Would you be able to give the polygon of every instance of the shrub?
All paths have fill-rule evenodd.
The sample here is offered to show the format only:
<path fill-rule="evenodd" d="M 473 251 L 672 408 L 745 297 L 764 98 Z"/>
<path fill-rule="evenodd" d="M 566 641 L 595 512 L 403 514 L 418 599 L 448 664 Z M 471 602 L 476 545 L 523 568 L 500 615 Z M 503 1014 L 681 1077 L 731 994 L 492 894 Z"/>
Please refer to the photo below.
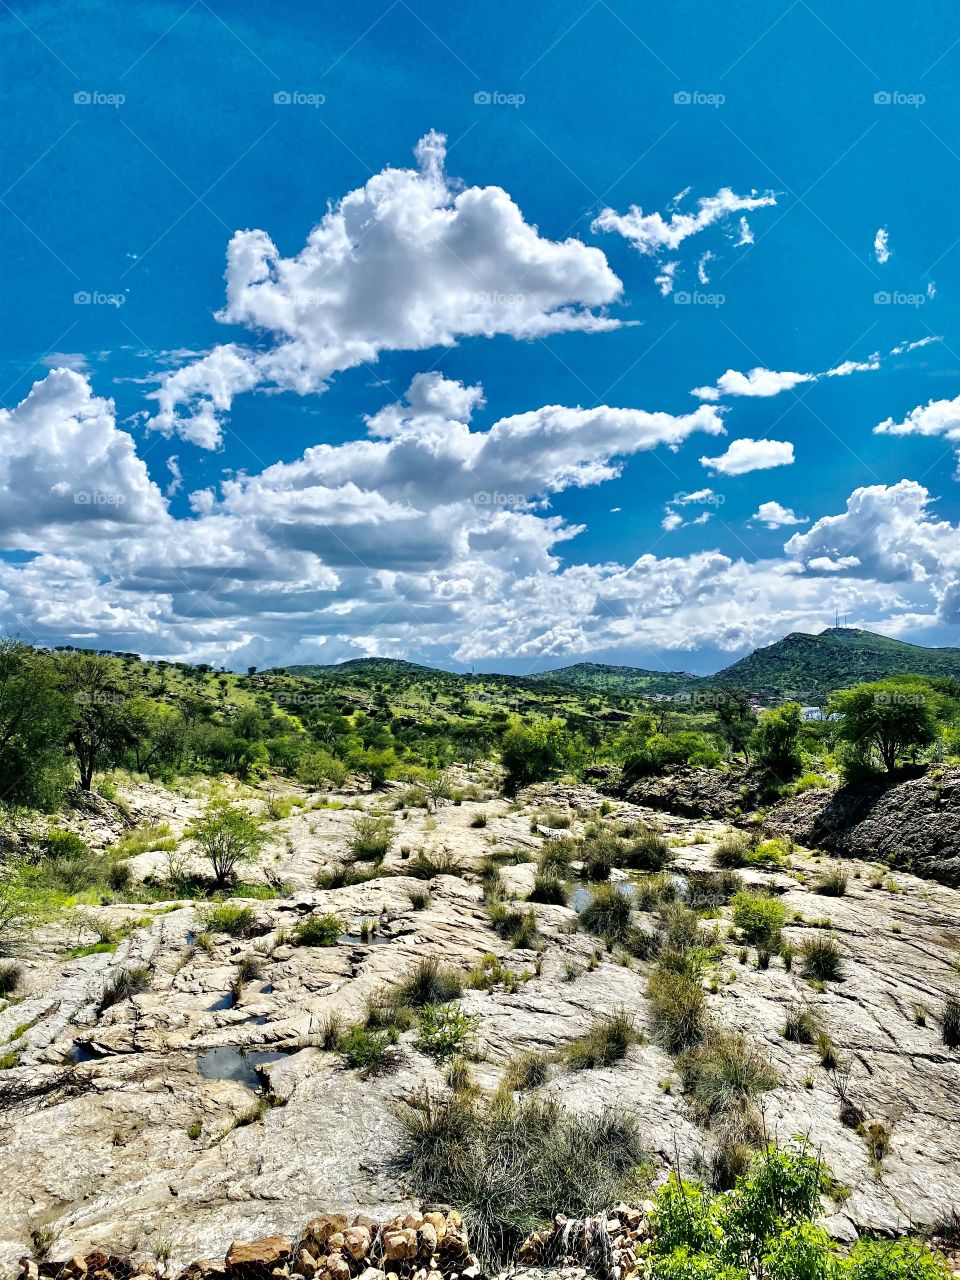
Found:
<path fill-rule="evenodd" d="M 225 933 L 236 938 L 249 938 L 256 930 L 253 908 L 225 903 L 210 907 L 205 913 L 203 919 L 204 930 L 209 933 Z"/>
<path fill-rule="evenodd" d="M 348 849 L 356 860 L 378 862 L 383 860 L 390 848 L 394 832 L 392 818 L 356 813 L 353 820 L 353 829 L 348 841 Z"/>
<path fill-rule="evenodd" d="M 463 982 L 461 972 L 449 966 L 442 965 L 436 957 L 425 957 L 419 961 L 415 967 L 395 988 L 397 998 L 413 1008 L 423 1008 L 429 1005 L 442 1004 L 459 998 L 463 992 Z"/>
<path fill-rule="evenodd" d="M 505 1068 L 502 1080 L 503 1087 L 518 1092 L 539 1087 L 545 1083 L 548 1077 L 549 1065 L 546 1055 L 538 1052 L 528 1051 L 519 1054 L 510 1059 Z"/>
<path fill-rule="evenodd" d="M 625 1057 L 627 1050 L 639 1038 L 633 1023 L 626 1011 L 619 1011 L 594 1023 L 588 1030 L 564 1048 L 563 1056 L 571 1070 L 581 1070 L 609 1066 Z"/>
<path fill-rule="evenodd" d="M 14 993 L 22 981 L 23 973 L 22 966 L 14 962 L 0 963 L 0 997 L 7 997 Z"/>
<path fill-rule="evenodd" d="M 214 799 L 186 833 L 195 841 L 199 853 L 210 861 L 216 884 L 222 887 L 235 878 L 237 866 L 253 860 L 261 848 L 266 838 L 258 820 L 246 810 L 221 799 Z"/>
<path fill-rule="evenodd" d="M 921 1242 L 907 1239 L 893 1240 L 879 1240 L 860 1238 L 850 1252 L 847 1274 L 850 1280 L 947 1280 L 950 1270 L 942 1256 L 934 1252 Z"/>
<path fill-rule="evenodd" d="M 815 888 L 817 893 L 826 896 L 838 897 L 846 894 L 849 880 L 848 876 L 838 864 L 829 870 L 821 879 Z"/>
<path fill-rule="evenodd" d="M 940 1016 L 942 1037 L 943 1042 L 947 1047 L 954 1048 L 960 1047 L 960 997 L 950 996 L 943 1004 Z"/>
<path fill-rule="evenodd" d="M 651 1002 L 653 1023 L 657 1039 L 667 1051 L 674 1054 L 682 1051 L 699 1042 L 704 1034 L 707 1022 L 705 994 L 699 979 L 684 973 L 659 968 L 650 978 L 648 985 L 648 995 Z"/>
<path fill-rule="evenodd" d="M 777 945 L 781 931 L 787 919 L 787 908 L 777 899 L 765 895 L 741 891 L 734 896 L 732 902 L 733 920 L 747 942 L 770 950 Z"/>
<path fill-rule="evenodd" d="M 762 1259 L 764 1274 L 775 1277 L 779 1280 L 839 1280 L 840 1270 L 831 1239 L 823 1229 L 805 1220 L 791 1227 L 774 1237 Z"/>
<path fill-rule="evenodd" d="M 803 962 L 803 976 L 821 981 L 839 980 L 843 975 L 843 952 L 835 940 L 826 936 L 813 936 L 806 939 L 801 943 L 800 952 Z"/>
<path fill-rule="evenodd" d="M 768 1059 L 740 1033 L 718 1030 L 699 1045 L 684 1052 L 677 1061 L 692 1110 L 705 1121 L 710 1122 L 730 1112 L 742 1112 L 756 1095 L 775 1087 L 778 1082 L 776 1072 Z"/>
<path fill-rule="evenodd" d="M 579 913 L 580 922 L 587 931 L 602 938 L 609 943 L 623 941 L 627 935 L 631 922 L 631 905 L 628 899 L 612 885 L 600 885 L 591 892 L 590 900 Z"/>
<path fill-rule="evenodd" d="M 421 1010 L 419 1018 L 419 1031 L 415 1044 L 420 1051 L 440 1062 L 446 1061 L 456 1054 L 465 1052 L 472 1044 L 479 1021 L 477 1015 L 469 1015 L 448 1005 L 430 1003 Z"/>
<path fill-rule="evenodd" d="M 310 916 L 300 922 L 296 927 L 293 934 L 294 945 L 303 946 L 332 947 L 337 943 L 344 930 L 343 922 L 335 915 L 329 913 L 321 916 Z"/>
<path fill-rule="evenodd" d="M 552 1218 L 561 1206 L 570 1217 L 596 1213 L 634 1191 L 638 1167 L 646 1173 L 648 1161 L 635 1116 L 622 1110 L 606 1110 L 594 1116 L 568 1114 L 556 1101 L 530 1097 L 517 1101 L 503 1091 L 489 1100 L 461 1092 L 437 1097 L 424 1094 L 407 1105 L 400 1117 L 404 1132 L 399 1162 L 415 1195 L 422 1201 L 451 1203 L 461 1210 L 471 1243 L 486 1270 L 498 1268 L 529 1232 Z"/>
<path fill-rule="evenodd" d="M 344 1063 L 349 1067 L 360 1070 L 365 1074 L 372 1074 L 392 1064 L 396 1058 L 396 1032 L 392 1029 L 372 1030 L 368 1028 L 354 1027 L 343 1035 L 338 1046 L 338 1050 Z"/>
<path fill-rule="evenodd" d="M 528 896 L 528 901 L 542 904 L 566 906 L 568 898 L 567 887 L 560 878 L 539 871 L 535 876 L 533 888 Z"/>

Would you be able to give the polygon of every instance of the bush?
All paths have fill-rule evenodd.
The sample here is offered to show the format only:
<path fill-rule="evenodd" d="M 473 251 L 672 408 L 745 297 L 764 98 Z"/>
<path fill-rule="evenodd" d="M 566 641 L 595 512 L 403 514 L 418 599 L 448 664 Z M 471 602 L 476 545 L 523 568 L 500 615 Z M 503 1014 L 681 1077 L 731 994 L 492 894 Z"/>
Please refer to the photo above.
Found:
<path fill-rule="evenodd" d="M 942 1007 L 940 1017 L 942 1038 L 943 1042 L 947 1047 L 954 1048 L 960 1047 L 960 997 L 952 996 L 947 998 Z"/>
<path fill-rule="evenodd" d="M 236 938 L 249 938 L 256 930 L 253 908 L 225 903 L 209 908 L 205 913 L 203 919 L 204 931 L 210 933 L 225 933 Z"/>
<path fill-rule="evenodd" d="M 419 1031 L 415 1044 L 420 1051 L 440 1062 L 446 1061 L 456 1054 L 465 1052 L 472 1044 L 479 1021 L 477 1015 L 468 1015 L 448 1005 L 430 1004 L 422 1008 L 419 1019 Z"/>
<path fill-rule="evenodd" d="M 568 1114 L 556 1101 L 532 1097 L 517 1101 L 503 1091 L 490 1100 L 462 1092 L 436 1097 L 424 1094 L 406 1107 L 400 1118 L 404 1131 L 400 1161 L 412 1191 L 422 1201 L 453 1203 L 462 1213 L 470 1240 L 485 1269 L 497 1269 L 529 1232 L 550 1220 L 561 1209 L 572 1217 L 596 1213 L 634 1192 L 638 1169 L 648 1172 L 647 1157 L 635 1116 L 624 1111 L 608 1109 L 595 1116 Z"/>
<path fill-rule="evenodd" d="M 776 1087 L 778 1082 L 776 1072 L 768 1059 L 741 1034 L 728 1031 L 718 1031 L 711 1035 L 701 1044 L 684 1052 L 677 1061 L 691 1108 L 701 1119 L 709 1123 L 729 1113 L 742 1112 L 756 1095 Z"/>
<path fill-rule="evenodd" d="M 293 939 L 294 944 L 300 946 L 332 947 L 337 943 L 344 930 L 343 922 L 335 915 L 329 913 L 322 916 L 310 916 L 300 922 L 294 930 Z"/>
<path fill-rule="evenodd" d="M 535 876 L 533 888 L 528 896 L 528 901 L 541 904 L 567 906 L 568 897 L 567 888 L 563 881 L 559 878 L 539 871 Z"/>
<path fill-rule="evenodd" d="M 186 833 L 195 841 L 199 853 L 210 861 L 216 885 L 223 887 L 234 879 L 238 865 L 253 860 L 261 848 L 266 838 L 258 820 L 246 810 L 221 799 L 214 799 Z"/>
<path fill-rule="evenodd" d="M 668 1052 L 676 1054 L 699 1042 L 705 1033 L 707 1020 L 705 995 L 699 978 L 665 968 L 659 968 L 649 979 L 648 994 L 652 1008 L 653 1023 L 657 1039 Z"/>
<path fill-rule="evenodd" d="M 847 875 L 838 864 L 829 870 L 821 879 L 816 887 L 816 892 L 821 895 L 835 897 L 844 896 L 847 891 L 849 879 Z"/>
<path fill-rule="evenodd" d="M 518 1092 L 539 1087 L 545 1083 L 548 1077 L 549 1063 L 545 1054 L 529 1051 L 521 1053 L 510 1059 L 504 1070 L 502 1085 L 512 1091 Z"/>
<path fill-rule="evenodd" d="M 563 1057 L 572 1071 L 608 1066 L 624 1058 L 630 1045 L 638 1041 L 638 1034 L 631 1019 L 625 1011 L 619 1011 L 608 1017 L 603 1018 L 564 1048 Z"/>
<path fill-rule="evenodd" d="M 463 992 L 463 981 L 461 973 L 450 966 L 442 965 L 436 957 L 427 957 L 420 960 L 414 969 L 394 988 L 397 998 L 412 1008 L 423 1008 L 429 1005 L 443 1004 L 459 998 Z"/>
<path fill-rule="evenodd" d="M 392 819 L 359 813 L 354 816 L 353 829 L 348 842 L 349 851 L 356 860 L 378 862 L 383 860 L 390 848 L 394 832 Z"/>
<path fill-rule="evenodd" d="M 629 930 L 631 922 L 631 905 L 627 897 L 618 891 L 616 887 L 607 884 L 599 886 L 592 891 L 589 902 L 581 909 L 579 916 L 581 923 L 586 930 L 610 943 L 623 941 Z"/>
<path fill-rule="evenodd" d="M 800 952 L 803 962 L 803 976 L 821 981 L 839 980 L 843 975 L 843 953 L 837 942 L 833 938 L 822 936 L 814 936 L 806 939 L 801 943 Z"/>
<path fill-rule="evenodd" d="M 767 895 L 741 891 L 732 898 L 733 920 L 747 942 L 771 951 L 778 943 L 781 932 L 787 918 L 787 908 L 778 900 Z"/>
<path fill-rule="evenodd" d="M 850 1280 L 948 1280 L 950 1270 L 943 1257 L 921 1242 L 907 1239 L 893 1240 L 876 1240 L 860 1238 L 850 1252 L 847 1274 Z"/>

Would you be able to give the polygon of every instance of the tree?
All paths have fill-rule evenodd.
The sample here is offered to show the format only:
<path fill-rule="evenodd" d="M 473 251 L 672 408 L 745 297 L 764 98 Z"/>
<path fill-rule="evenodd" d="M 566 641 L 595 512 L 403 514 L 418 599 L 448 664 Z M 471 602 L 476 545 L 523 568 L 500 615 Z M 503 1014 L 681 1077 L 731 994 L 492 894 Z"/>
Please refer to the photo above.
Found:
<path fill-rule="evenodd" d="M 223 888 L 234 878 L 237 866 L 253 860 L 265 841 L 266 836 L 257 818 L 248 811 L 221 798 L 217 798 L 209 803 L 204 812 L 188 830 L 187 835 L 195 841 L 198 852 L 210 861 L 216 885 Z"/>
<path fill-rule="evenodd" d="M 178 711 L 164 703 L 141 697 L 130 698 L 121 708 L 118 721 L 128 741 L 136 772 L 152 775 L 159 767 L 176 762 L 182 754 L 184 738 L 184 722 Z"/>
<path fill-rule="evenodd" d="M 56 802 L 61 785 L 68 785 L 68 773 L 64 751 L 64 732 L 67 705 L 57 686 L 55 665 L 52 657 L 14 639 L 0 639 L 0 801 L 7 804 L 24 804 L 49 807 Z"/>
<path fill-rule="evenodd" d="M 711 690 L 707 695 L 709 704 L 713 706 L 717 716 L 719 733 L 728 744 L 731 750 L 742 754 L 745 762 L 750 763 L 749 747 L 751 737 L 757 725 L 757 716 L 750 702 L 750 696 L 746 690 L 736 687 Z"/>
<path fill-rule="evenodd" d="M 782 781 L 787 781 L 797 775 L 802 767 L 802 756 L 800 737 L 802 724 L 801 709 L 798 703 L 788 702 L 780 707 L 761 713 L 752 740 L 757 761 L 766 771 Z"/>
<path fill-rule="evenodd" d="M 506 772 L 505 789 L 510 795 L 522 787 L 548 778 L 563 766 L 563 757 L 560 726 L 555 722 L 538 721 L 530 723 L 517 722 L 504 734 L 501 747 L 501 760 Z"/>
<path fill-rule="evenodd" d="M 110 660 L 84 651 L 65 654 L 60 660 L 62 687 L 71 704 L 71 720 L 68 731 L 68 741 L 76 759 L 81 790 L 90 790 L 95 770 L 110 767 L 118 761 L 126 735 L 121 714 L 126 698 L 115 677 L 113 665 Z"/>
<path fill-rule="evenodd" d="M 914 757 L 921 748 L 931 745 L 938 737 L 938 714 L 942 697 L 926 680 L 890 679 L 861 684 L 852 689 L 839 691 L 831 699 L 828 711 L 841 717 L 836 736 L 847 744 L 851 754 L 879 758 L 888 774 L 894 770 L 899 759 L 906 755 Z"/>

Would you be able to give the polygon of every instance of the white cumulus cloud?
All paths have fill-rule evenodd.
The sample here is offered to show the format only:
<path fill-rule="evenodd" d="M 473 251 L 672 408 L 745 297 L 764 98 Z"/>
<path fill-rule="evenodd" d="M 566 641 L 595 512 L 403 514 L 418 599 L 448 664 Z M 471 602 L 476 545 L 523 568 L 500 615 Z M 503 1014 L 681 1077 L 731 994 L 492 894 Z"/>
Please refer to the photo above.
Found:
<path fill-rule="evenodd" d="M 809 517 L 801 517 L 795 514 L 793 510 L 782 505 L 775 501 L 767 501 L 760 504 L 756 513 L 752 516 L 751 520 L 764 524 L 766 528 L 772 529 L 809 523 Z"/>
<path fill-rule="evenodd" d="M 742 438 L 731 442 L 724 454 L 714 457 L 701 457 L 700 462 L 704 467 L 721 475 L 736 476 L 755 471 L 790 465 L 794 462 L 794 448 L 792 443 L 765 439 Z"/>
<path fill-rule="evenodd" d="M 891 254 L 889 247 L 889 239 L 888 232 L 886 227 L 881 227 L 876 232 L 873 245 L 875 258 L 878 263 L 883 264 L 889 261 Z"/>

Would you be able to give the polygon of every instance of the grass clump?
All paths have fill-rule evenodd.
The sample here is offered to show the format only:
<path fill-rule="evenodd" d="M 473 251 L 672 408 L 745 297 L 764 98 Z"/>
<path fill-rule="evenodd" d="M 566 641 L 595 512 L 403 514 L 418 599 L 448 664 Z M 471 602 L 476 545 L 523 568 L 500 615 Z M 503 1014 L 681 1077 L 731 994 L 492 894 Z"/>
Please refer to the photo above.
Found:
<path fill-rule="evenodd" d="M 429 1005 L 443 1004 L 459 998 L 463 992 L 463 978 L 461 973 L 450 966 L 444 965 L 435 957 L 425 957 L 419 961 L 415 968 L 394 988 L 397 999 L 413 1008 L 424 1008 Z"/>
<path fill-rule="evenodd" d="M 376 816 L 358 812 L 353 818 L 353 829 L 349 838 L 348 847 L 353 858 L 360 861 L 371 862 L 381 862 L 389 851 L 394 832 L 393 822 L 390 817 Z"/>
<path fill-rule="evenodd" d="M 816 886 L 816 892 L 822 896 L 839 897 L 846 894 L 849 882 L 849 877 L 839 864 L 830 869 L 820 880 Z"/>
<path fill-rule="evenodd" d="M 776 899 L 767 895 L 741 891 L 734 895 L 732 902 L 733 920 L 746 942 L 770 950 L 776 947 L 787 918 L 787 908 Z"/>
<path fill-rule="evenodd" d="M 101 1013 L 107 1009 L 121 1003 L 146 990 L 150 986 L 151 972 L 149 966 L 144 966 L 122 969 L 110 979 L 101 994 L 98 1004 Z"/>
<path fill-rule="evenodd" d="M 429 890 L 417 888 L 410 891 L 408 895 L 412 909 L 418 911 L 427 909 L 431 902 L 431 896 Z"/>
<path fill-rule="evenodd" d="M 648 996 L 651 1003 L 654 1029 L 656 1037 L 663 1047 L 672 1054 L 681 1052 L 698 1043 L 704 1036 L 707 1024 L 706 997 L 699 977 L 671 969 L 661 964 L 648 982 Z"/>
<path fill-rule="evenodd" d="M 638 1033 L 628 1014 L 621 1010 L 596 1022 L 583 1034 L 567 1045 L 562 1052 L 564 1060 L 571 1070 L 582 1070 L 608 1066 L 624 1058 L 630 1046 L 638 1040 Z"/>
<path fill-rule="evenodd" d="M 708 1123 L 733 1114 L 743 1114 L 750 1103 L 758 1095 L 775 1087 L 779 1081 L 770 1061 L 740 1033 L 729 1031 L 716 1031 L 698 1045 L 681 1054 L 677 1063 L 691 1108 L 698 1117 Z"/>
<path fill-rule="evenodd" d="M 23 978 L 23 969 L 21 965 L 15 962 L 1 962 L 0 967 L 0 997 L 7 997 L 15 993 Z"/>
<path fill-rule="evenodd" d="M 538 863 L 540 871 L 545 874 L 551 874 L 561 877 L 565 876 L 569 871 L 576 849 L 575 843 L 569 838 L 552 837 L 544 841 L 540 849 Z"/>
<path fill-rule="evenodd" d="M 410 861 L 404 869 L 404 874 L 425 880 L 430 880 L 441 875 L 451 875 L 456 874 L 458 869 L 454 856 L 448 851 L 442 851 L 438 853 L 428 853 L 422 850 Z"/>
<path fill-rule="evenodd" d="M 321 916 L 311 916 L 301 921 L 295 928 L 292 940 L 296 946 L 331 947 L 335 945 L 344 931 L 343 922 L 335 914 L 328 913 Z"/>
<path fill-rule="evenodd" d="M 224 933 L 235 938 L 249 938 L 256 930 L 253 909 L 247 906 L 240 906 L 230 903 L 222 903 L 208 909 L 204 914 L 203 923 L 204 931 L 211 934 Z"/>
<path fill-rule="evenodd" d="M 641 828 L 632 835 L 628 845 L 625 860 L 627 866 L 634 870 L 649 872 L 659 872 L 668 866 L 673 858 L 673 851 L 661 833 L 653 828 Z"/>
<path fill-rule="evenodd" d="M 515 1093 L 537 1088 L 546 1082 L 549 1072 L 549 1060 L 545 1054 L 534 1051 L 527 1051 L 513 1056 L 506 1065 L 502 1079 L 502 1087 Z"/>
<path fill-rule="evenodd" d="M 535 876 L 533 887 L 527 900 L 531 902 L 552 905 L 567 906 L 568 892 L 564 881 L 556 876 L 540 871 Z"/>
<path fill-rule="evenodd" d="M 318 872 L 315 878 L 315 884 L 318 889 L 327 890 L 336 889 L 360 884 L 376 878 L 380 873 L 375 868 L 357 866 L 351 863 L 346 863 L 330 870 Z"/>
<path fill-rule="evenodd" d="M 719 841 L 713 851 L 712 857 L 715 866 L 722 869 L 735 869 L 746 866 L 751 849 L 751 841 L 745 833 L 737 832 L 730 832 Z"/>
<path fill-rule="evenodd" d="M 942 1007 L 940 1017 L 942 1041 L 947 1047 L 954 1048 L 960 1047 L 960 997 L 950 996 L 945 1001 Z"/>
<path fill-rule="evenodd" d="M 395 1028 L 372 1029 L 367 1027 L 353 1027 L 342 1035 L 337 1048 L 342 1060 L 347 1067 L 358 1070 L 365 1075 L 371 1075 L 388 1067 L 396 1061 L 397 1053 L 396 1049 L 397 1033 Z"/>
<path fill-rule="evenodd" d="M 533 910 L 522 911 L 507 907 L 500 903 L 494 903 L 489 910 L 491 923 L 498 934 L 509 941 L 515 949 L 533 949 L 539 940 L 536 915 Z"/>
<path fill-rule="evenodd" d="M 621 942 L 625 939 L 630 928 L 632 911 L 628 898 L 613 885 L 601 884 L 594 889 L 588 902 L 579 913 L 580 924 L 589 932 L 604 939 L 608 943 Z"/>
<path fill-rule="evenodd" d="M 626 1111 L 609 1109 L 593 1116 L 568 1114 L 556 1101 L 532 1097 L 517 1100 L 502 1091 L 490 1099 L 459 1092 L 439 1097 L 423 1094 L 407 1105 L 400 1118 L 404 1132 L 399 1160 L 413 1191 L 423 1201 L 451 1203 L 461 1211 L 472 1245 L 485 1269 L 498 1269 L 530 1231 L 549 1221 L 559 1209 L 572 1216 L 592 1214 L 635 1192 L 641 1177 L 649 1178 L 649 1162 L 636 1118 Z"/>
<path fill-rule="evenodd" d="M 821 1023 L 813 1009 L 806 1005 L 799 1004 L 791 1007 L 787 1013 L 783 1034 L 785 1039 L 794 1043 L 809 1045 L 815 1044 L 822 1031 Z"/>
<path fill-rule="evenodd" d="M 844 954 L 838 943 L 830 936 L 812 936 L 802 942 L 800 948 L 804 976 L 821 982 L 841 980 L 844 972 Z"/>
<path fill-rule="evenodd" d="M 172 834 L 168 823 L 148 824 L 122 833 L 109 851 L 111 855 L 120 858 L 127 858 L 151 851 L 172 852 L 177 846 L 177 840 Z"/>

